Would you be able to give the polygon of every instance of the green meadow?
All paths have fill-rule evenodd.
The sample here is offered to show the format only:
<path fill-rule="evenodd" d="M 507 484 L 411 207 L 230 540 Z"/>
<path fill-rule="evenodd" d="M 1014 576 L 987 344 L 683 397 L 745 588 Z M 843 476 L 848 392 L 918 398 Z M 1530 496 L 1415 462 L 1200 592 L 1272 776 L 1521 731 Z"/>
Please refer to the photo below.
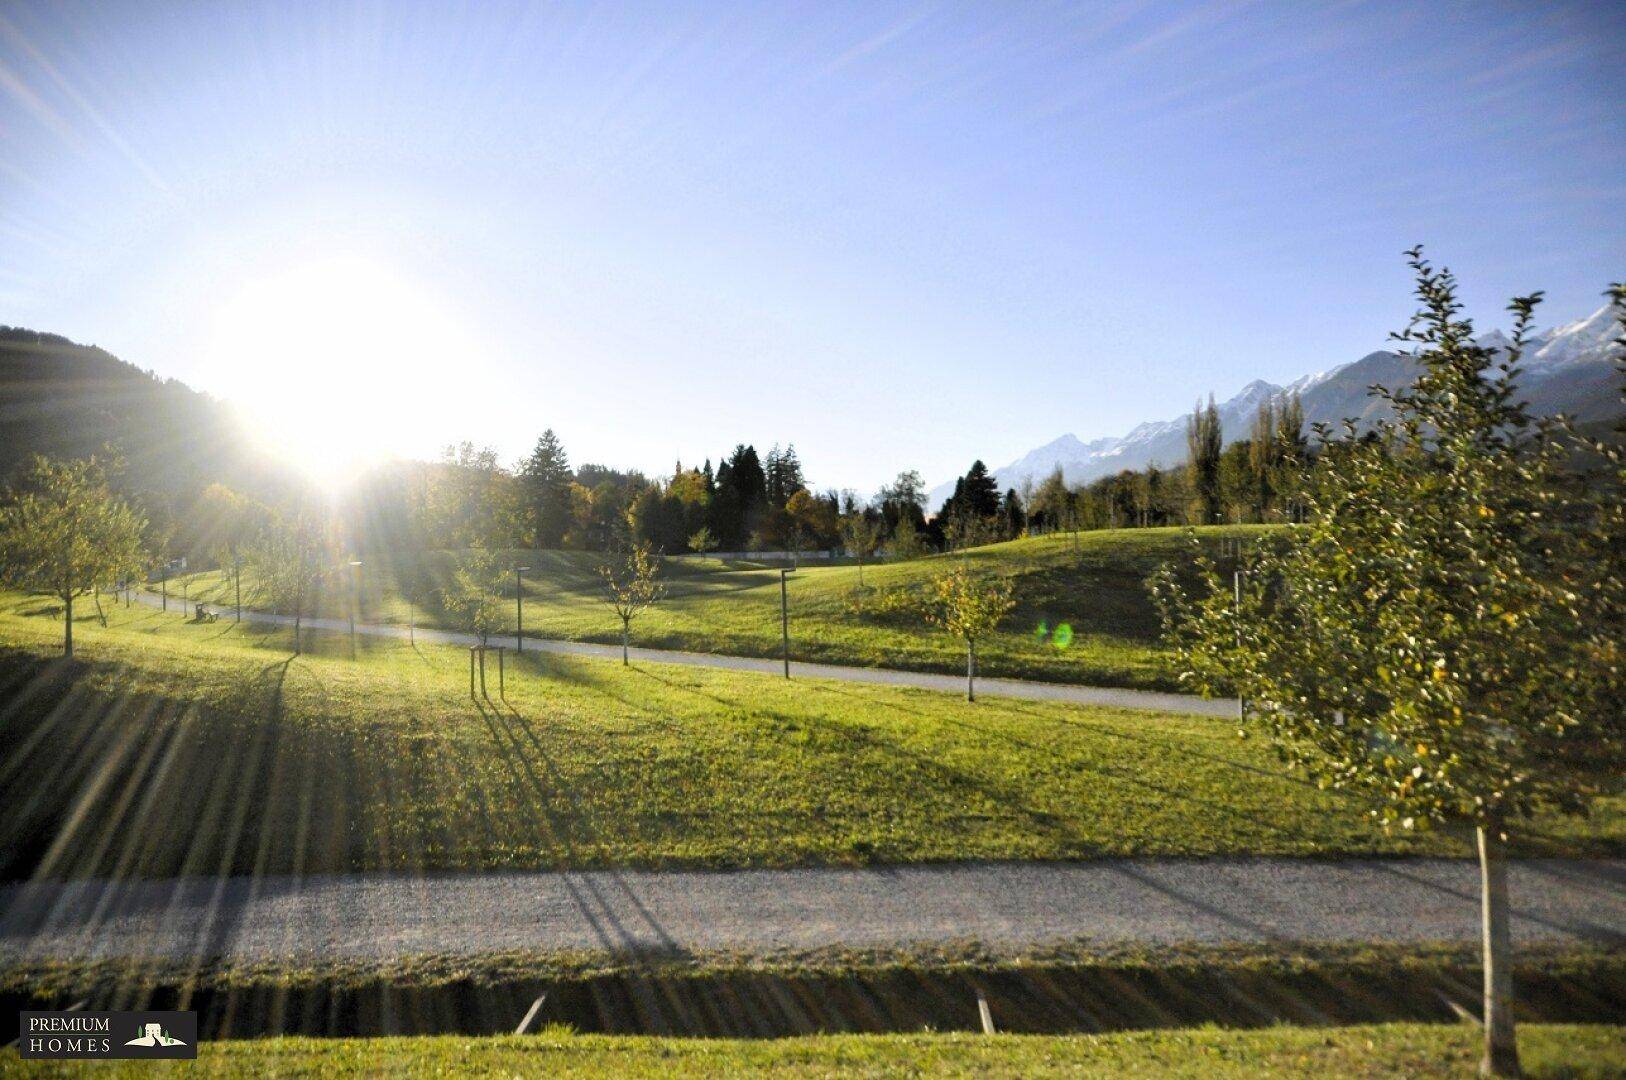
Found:
<path fill-rule="evenodd" d="M 983 674 L 1108 686 L 1178 689 L 1145 579 L 1163 565 L 1189 560 L 1189 535 L 1194 532 L 1213 552 L 1228 540 L 1259 536 L 1266 525 L 1177 529 L 1106 530 L 1019 540 L 902 562 L 860 566 L 803 564 L 786 580 L 792 655 L 797 660 L 951 673 L 964 671 L 963 644 L 927 626 L 914 604 L 931 578 L 962 558 L 989 575 L 1011 579 L 1017 606 L 995 637 L 977 647 Z M 781 655 L 779 569 L 686 556 L 661 561 L 668 596 L 632 624 L 634 645 L 761 657 Z M 323 616 L 344 617 L 354 610 L 366 621 L 447 626 L 439 592 L 455 561 L 450 552 L 385 552 L 366 555 L 357 573 L 342 565 L 329 578 L 314 608 Z M 540 637 L 619 644 L 619 623 L 601 599 L 596 553 L 518 550 L 504 555 L 512 565 L 532 568 L 523 576 L 525 632 Z M 230 607 L 235 592 L 226 572 L 212 569 L 171 580 L 172 594 Z M 243 580 L 244 604 L 253 607 L 259 586 L 251 571 Z M 503 614 L 510 633 L 517 616 L 511 601 Z"/>
<path fill-rule="evenodd" d="M 0 842 L 5 875 L 54 877 L 618 866 L 730 867 L 1153 855 L 1470 853 L 1457 835 L 1382 832 L 1355 802 L 1285 774 L 1261 741 L 1241 741 L 1227 722 L 1138 711 L 990 699 L 970 705 L 954 694 L 662 665 L 528 654 L 508 667 L 505 695 L 491 672 L 488 697 L 469 697 L 467 649 L 367 638 L 352 662 L 344 634 L 310 633 L 307 655 L 293 656 L 287 630 L 187 621 L 177 613 L 111 606 L 106 629 L 90 614 L 77 621 L 78 659 L 60 660 L 60 614 L 48 600 L 11 593 L 0 602 L 0 721 L 8 749 L 0 769 Z M 1626 835 L 1626 804 L 1602 800 L 1589 819 L 1536 820 L 1517 834 L 1526 853 L 1617 854 Z"/>

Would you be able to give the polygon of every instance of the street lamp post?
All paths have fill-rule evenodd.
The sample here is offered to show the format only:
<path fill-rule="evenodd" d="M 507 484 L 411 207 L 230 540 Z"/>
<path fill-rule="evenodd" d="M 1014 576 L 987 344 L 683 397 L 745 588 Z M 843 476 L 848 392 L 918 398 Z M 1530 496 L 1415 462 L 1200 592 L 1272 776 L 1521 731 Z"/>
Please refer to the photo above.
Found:
<path fill-rule="evenodd" d="M 781 572 L 782 655 L 785 679 L 790 679 L 790 667 L 788 625 L 787 579 L 790 569 L 781 567 Z"/>
<path fill-rule="evenodd" d="M 349 621 L 350 655 L 353 661 L 356 657 L 356 610 L 360 602 L 360 568 L 362 564 L 360 560 L 350 560 L 348 565 L 352 568 L 352 602 L 349 606 Z"/>
<path fill-rule="evenodd" d="M 515 566 L 516 588 L 516 654 L 523 652 L 523 609 L 522 605 L 523 593 L 522 574 L 532 569 L 528 566 Z"/>

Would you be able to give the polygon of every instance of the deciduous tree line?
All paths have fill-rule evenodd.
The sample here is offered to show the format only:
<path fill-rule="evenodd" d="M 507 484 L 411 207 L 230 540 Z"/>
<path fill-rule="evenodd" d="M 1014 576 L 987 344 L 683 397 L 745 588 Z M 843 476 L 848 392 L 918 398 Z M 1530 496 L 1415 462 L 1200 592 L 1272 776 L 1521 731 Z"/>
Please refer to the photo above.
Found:
<path fill-rule="evenodd" d="M 1154 464 L 1140 470 L 1124 470 L 1083 485 L 1069 485 L 1059 467 L 1037 485 L 1026 485 L 1017 495 L 1027 507 L 1027 530 L 1035 535 L 1096 529 L 1210 524 L 1277 523 L 1301 521 L 1303 508 L 1299 492 L 1317 450 L 1306 433 L 1302 408 L 1296 396 L 1289 395 L 1261 402 L 1247 437 L 1225 444 L 1221 421 L 1213 402 L 1199 403 L 1187 420 L 1187 460 L 1173 469 Z"/>

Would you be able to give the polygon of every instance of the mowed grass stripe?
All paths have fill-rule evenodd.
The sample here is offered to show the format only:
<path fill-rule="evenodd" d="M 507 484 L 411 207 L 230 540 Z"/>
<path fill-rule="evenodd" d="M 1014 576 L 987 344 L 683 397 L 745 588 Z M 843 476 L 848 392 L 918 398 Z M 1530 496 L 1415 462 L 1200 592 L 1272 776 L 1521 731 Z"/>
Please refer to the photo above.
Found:
<path fill-rule="evenodd" d="M 449 1036 L 352 1039 L 285 1038 L 208 1042 L 199 1047 L 199 1065 L 215 1076 L 432 1076 L 697 1077 L 703 1076 L 848 1077 L 914 1075 L 1000 1077 L 1117 1077 L 1127 1075 L 1196 1078 L 1363 1077 L 1404 1076 L 1420 1079 L 1471 1076 L 1480 1051 L 1478 1030 L 1468 1025 L 1398 1023 L 1321 1028 L 1274 1027 L 1247 1031 L 1210 1027 L 1087 1035 L 975 1035 L 962 1033 L 897 1035 L 833 1035 L 761 1040 L 737 1040 L 585 1035 L 550 1027 L 535 1035 L 490 1037 Z M 1520 1050 L 1529 1077 L 1618 1078 L 1626 1054 L 1626 1029 L 1604 1025 L 1524 1024 L 1520 1030 Z M 0 1051 L 0 1074 L 66 1077 L 90 1070 L 74 1062 L 22 1062 L 10 1050 Z M 149 1076 L 150 1064 L 128 1061 L 96 1064 L 96 1076 Z"/>
<path fill-rule="evenodd" d="M 141 876 L 628 866 L 744 867 L 982 859 L 1066 859 L 1137 855 L 1270 854 L 1304 855 L 1469 854 L 1459 836 L 1382 832 L 1353 801 L 1286 775 L 1267 749 L 1222 721 L 1053 703 L 989 699 L 973 705 L 946 693 L 671 666 L 532 654 L 511 665 L 507 700 L 470 701 L 466 650 L 364 638 L 359 661 L 348 661 L 345 634 L 311 634 L 315 654 L 292 657 L 287 630 L 191 622 L 151 610 L 110 608 L 111 627 L 81 622 L 79 662 L 57 661 L 59 626 L 44 600 L 8 595 L 0 606 L 0 684 L 13 688 L 0 715 L 1 843 L 7 876 Z M 1524 853 L 1618 854 L 1626 824 L 1619 799 L 1600 802 L 1590 820 L 1543 820 L 1518 833 Z"/>

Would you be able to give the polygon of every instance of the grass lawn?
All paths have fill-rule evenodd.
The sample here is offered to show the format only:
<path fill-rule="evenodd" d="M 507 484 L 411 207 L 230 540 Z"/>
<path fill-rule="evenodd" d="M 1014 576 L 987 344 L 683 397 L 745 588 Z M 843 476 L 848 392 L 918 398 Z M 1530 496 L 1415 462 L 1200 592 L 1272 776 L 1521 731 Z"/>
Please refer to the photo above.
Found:
<path fill-rule="evenodd" d="M 60 622 L 46 599 L 1 594 L 0 619 L 0 874 L 58 877 L 600 866 L 768 866 L 976 859 L 1062 859 L 1117 855 L 1470 853 L 1459 836 L 1382 833 L 1347 799 L 1286 776 L 1260 741 L 1239 741 L 1227 722 L 1060 704 L 989 700 L 970 705 L 952 694 L 698 669 L 529 654 L 511 670 L 506 701 L 470 700 L 466 650 L 365 639 L 359 661 L 345 659 L 345 635 L 310 635 L 319 654 L 292 658 L 287 631 L 190 622 L 141 607 L 110 609 L 111 627 L 78 621 L 79 660 L 60 662 Z M 1626 800 L 1608 799 L 1589 820 L 1536 821 L 1517 834 L 1525 852 L 1617 854 L 1626 835 Z"/>
<path fill-rule="evenodd" d="M 1099 1076 L 1147 1075 L 1196 1078 L 1323 1077 L 1465 1077 L 1473 1074 L 1478 1058 L 1478 1031 L 1465 1025 L 1389 1024 L 1330 1028 L 1184 1029 L 1092 1035 L 1036 1036 L 946 1034 L 817 1036 L 771 1040 L 714 1040 L 580 1035 L 551 1027 L 534 1036 L 347 1039 L 282 1038 L 202 1044 L 197 1064 L 214 1076 L 420 1075 L 661 1077 L 739 1075 L 812 1076 Z M 1626 1075 L 1626 1028 L 1600 1025 L 1523 1025 L 1519 1036 L 1527 1074 L 1533 1077 L 1600 1078 Z M 0 1073 L 61 1076 L 89 1070 L 82 1064 L 19 1061 L 9 1049 L 0 1053 Z M 96 1075 L 150 1075 L 151 1063 L 125 1062 L 93 1065 Z"/>
<path fill-rule="evenodd" d="M 981 569 L 1012 579 L 1018 605 L 999 634 L 979 648 L 979 666 L 990 675 L 1116 686 L 1177 689 L 1144 580 L 1165 562 L 1186 558 L 1186 529 L 1109 530 L 1015 541 L 974 549 L 964 556 Z M 906 602 L 959 554 L 863 568 L 852 566 L 804 566 L 788 582 L 793 657 L 800 660 L 954 673 L 964 671 L 963 645 L 924 624 Z M 780 655 L 779 570 L 686 558 L 663 560 L 669 596 L 633 624 L 633 644 L 750 656 Z M 619 643 L 619 623 L 601 599 L 594 553 L 550 551 L 508 553 L 513 564 L 533 567 L 524 579 L 526 632 L 541 637 Z M 445 553 L 367 554 L 356 590 L 345 567 L 333 577 L 319 606 L 323 614 L 343 618 L 359 590 L 361 618 L 405 625 L 415 614 L 421 625 L 444 625 L 437 583 L 446 580 L 453 560 Z M 220 571 L 206 571 L 170 582 L 171 591 L 230 606 L 232 585 Z M 1197 529 L 1213 547 L 1223 538 L 1255 536 L 1268 527 L 1242 526 Z M 1035 631 L 1065 623 L 1072 629 L 1071 642 L 1061 649 Z M 252 607 L 257 583 L 244 574 L 244 602 Z M 511 604 L 504 609 L 511 630 L 515 613 Z"/>

